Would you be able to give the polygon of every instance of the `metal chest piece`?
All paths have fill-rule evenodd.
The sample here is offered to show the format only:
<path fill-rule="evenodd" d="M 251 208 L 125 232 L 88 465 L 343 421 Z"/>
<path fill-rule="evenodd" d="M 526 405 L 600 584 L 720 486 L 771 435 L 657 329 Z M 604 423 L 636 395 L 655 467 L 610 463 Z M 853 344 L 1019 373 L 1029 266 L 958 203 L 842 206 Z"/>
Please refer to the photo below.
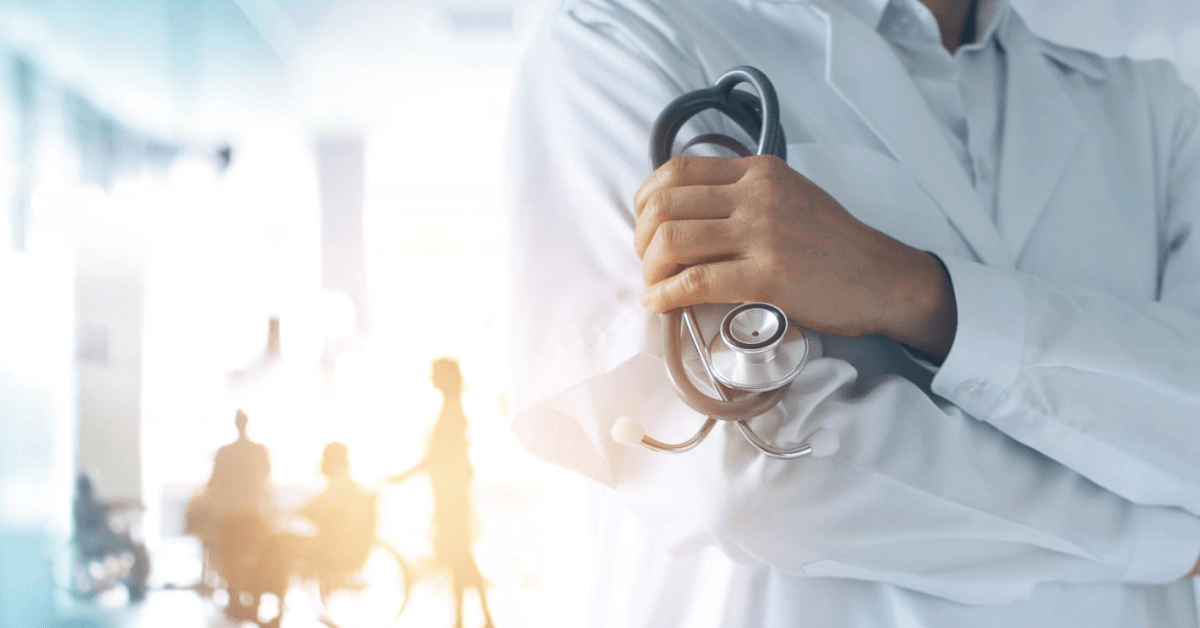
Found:
<path fill-rule="evenodd" d="M 789 383 L 805 367 L 810 349 L 807 335 L 799 327 L 790 325 L 784 312 L 777 307 L 768 303 L 756 302 L 738 306 L 728 312 L 722 321 L 719 335 L 713 339 L 709 346 L 713 375 L 724 385 L 735 390 L 762 392 L 776 389 Z"/>

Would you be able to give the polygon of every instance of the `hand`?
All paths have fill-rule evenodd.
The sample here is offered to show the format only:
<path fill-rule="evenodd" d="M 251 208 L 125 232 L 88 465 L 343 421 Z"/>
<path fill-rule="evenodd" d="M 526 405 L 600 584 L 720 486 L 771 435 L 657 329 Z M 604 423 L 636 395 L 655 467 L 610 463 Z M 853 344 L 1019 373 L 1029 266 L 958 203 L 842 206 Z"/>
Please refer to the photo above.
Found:
<path fill-rule="evenodd" d="M 809 329 L 846 337 L 881 334 L 941 360 L 949 350 L 956 326 L 956 309 L 948 276 L 934 255 L 908 246 L 858 221 L 829 195 L 774 156 L 757 156 L 738 159 L 684 157 L 673 159 L 648 177 L 634 198 L 637 221 L 635 244 L 648 288 L 641 298 L 644 306 L 655 313 L 701 303 L 771 302 L 784 310 L 790 319 Z"/>
<path fill-rule="evenodd" d="M 1187 578 L 1200 577 L 1200 558 L 1199 556 L 1191 572 L 1185 576 L 1185 580 Z"/>
<path fill-rule="evenodd" d="M 394 476 L 389 477 L 385 480 L 390 483 L 402 483 L 406 481 L 411 477 L 422 470 L 424 467 L 424 463 L 422 462 L 402 473 Z"/>

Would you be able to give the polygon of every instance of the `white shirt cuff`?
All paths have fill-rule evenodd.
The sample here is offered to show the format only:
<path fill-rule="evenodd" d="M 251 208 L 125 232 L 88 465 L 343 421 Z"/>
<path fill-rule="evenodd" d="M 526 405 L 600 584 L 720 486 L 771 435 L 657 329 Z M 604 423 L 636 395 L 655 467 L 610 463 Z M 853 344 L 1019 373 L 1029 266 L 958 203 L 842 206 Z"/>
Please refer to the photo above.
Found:
<path fill-rule="evenodd" d="M 1006 272 L 960 258 L 944 257 L 942 261 L 949 274 L 957 305 L 957 328 L 955 338 L 948 355 L 932 381 L 932 392 L 950 401 L 978 419 L 986 420 L 992 410 L 1015 381 L 1022 359 L 1025 331 L 1025 304 L 1018 282 Z"/>

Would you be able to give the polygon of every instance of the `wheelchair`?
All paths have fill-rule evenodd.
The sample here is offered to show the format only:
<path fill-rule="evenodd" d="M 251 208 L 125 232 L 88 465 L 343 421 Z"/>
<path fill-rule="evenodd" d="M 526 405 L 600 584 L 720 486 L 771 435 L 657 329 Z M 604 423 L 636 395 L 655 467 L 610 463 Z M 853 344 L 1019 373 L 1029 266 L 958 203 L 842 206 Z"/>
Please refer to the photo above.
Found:
<path fill-rule="evenodd" d="M 190 507 L 186 532 L 200 539 L 202 550 L 202 572 L 199 583 L 193 587 L 201 596 L 209 598 L 220 606 L 227 617 L 236 621 L 252 621 L 264 628 L 277 628 L 281 622 L 284 598 L 288 588 L 289 580 L 274 535 L 265 522 L 251 516 L 212 520 L 196 516 L 196 511 Z M 274 612 L 264 619 L 260 612 L 260 604 L 267 595 L 274 596 L 278 603 Z"/>
<path fill-rule="evenodd" d="M 225 614 L 238 621 L 253 621 L 263 628 L 278 628 L 285 613 L 298 610 L 293 594 L 303 591 L 319 621 L 329 628 L 364 628 L 383 627 L 393 624 L 406 608 L 412 584 L 411 570 L 397 551 L 374 535 L 360 547 L 343 548 L 339 551 L 318 551 L 314 537 L 271 530 L 263 523 L 246 519 L 223 531 L 211 521 L 203 531 L 193 528 L 188 532 L 200 537 L 204 550 L 204 572 L 198 591 L 212 598 L 225 597 Z M 262 619 L 260 604 L 266 595 L 273 595 L 278 603 L 277 611 L 267 619 Z"/>
<path fill-rule="evenodd" d="M 330 628 L 352 628 L 393 625 L 407 607 L 413 581 L 411 569 L 402 557 L 392 546 L 376 538 L 365 551 L 360 552 L 350 561 L 323 561 L 315 563 L 301 559 L 294 562 L 293 576 L 305 588 L 321 622 Z"/>
<path fill-rule="evenodd" d="M 120 587 L 126 588 L 129 600 L 135 602 L 144 599 L 147 589 L 147 581 L 150 570 L 150 558 L 145 546 L 136 539 L 137 534 L 132 523 L 126 523 L 124 527 L 110 520 L 104 528 L 89 530 L 76 530 L 71 540 L 65 545 L 54 560 L 53 578 L 58 588 L 65 591 L 74 598 L 85 601 L 94 599 L 106 591 Z"/>

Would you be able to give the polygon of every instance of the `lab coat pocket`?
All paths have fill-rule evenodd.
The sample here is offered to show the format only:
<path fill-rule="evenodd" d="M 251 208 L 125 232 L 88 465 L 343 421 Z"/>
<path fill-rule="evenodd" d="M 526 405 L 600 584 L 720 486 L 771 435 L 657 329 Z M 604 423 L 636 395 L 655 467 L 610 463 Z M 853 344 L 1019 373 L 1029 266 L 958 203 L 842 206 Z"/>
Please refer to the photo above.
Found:
<path fill-rule="evenodd" d="M 935 251 L 953 251 L 955 247 L 955 233 L 946 218 L 903 166 L 891 157 L 868 148 L 851 144 L 813 143 L 788 144 L 788 162 L 790 166 L 828 193 L 860 221 L 913 247 Z"/>

